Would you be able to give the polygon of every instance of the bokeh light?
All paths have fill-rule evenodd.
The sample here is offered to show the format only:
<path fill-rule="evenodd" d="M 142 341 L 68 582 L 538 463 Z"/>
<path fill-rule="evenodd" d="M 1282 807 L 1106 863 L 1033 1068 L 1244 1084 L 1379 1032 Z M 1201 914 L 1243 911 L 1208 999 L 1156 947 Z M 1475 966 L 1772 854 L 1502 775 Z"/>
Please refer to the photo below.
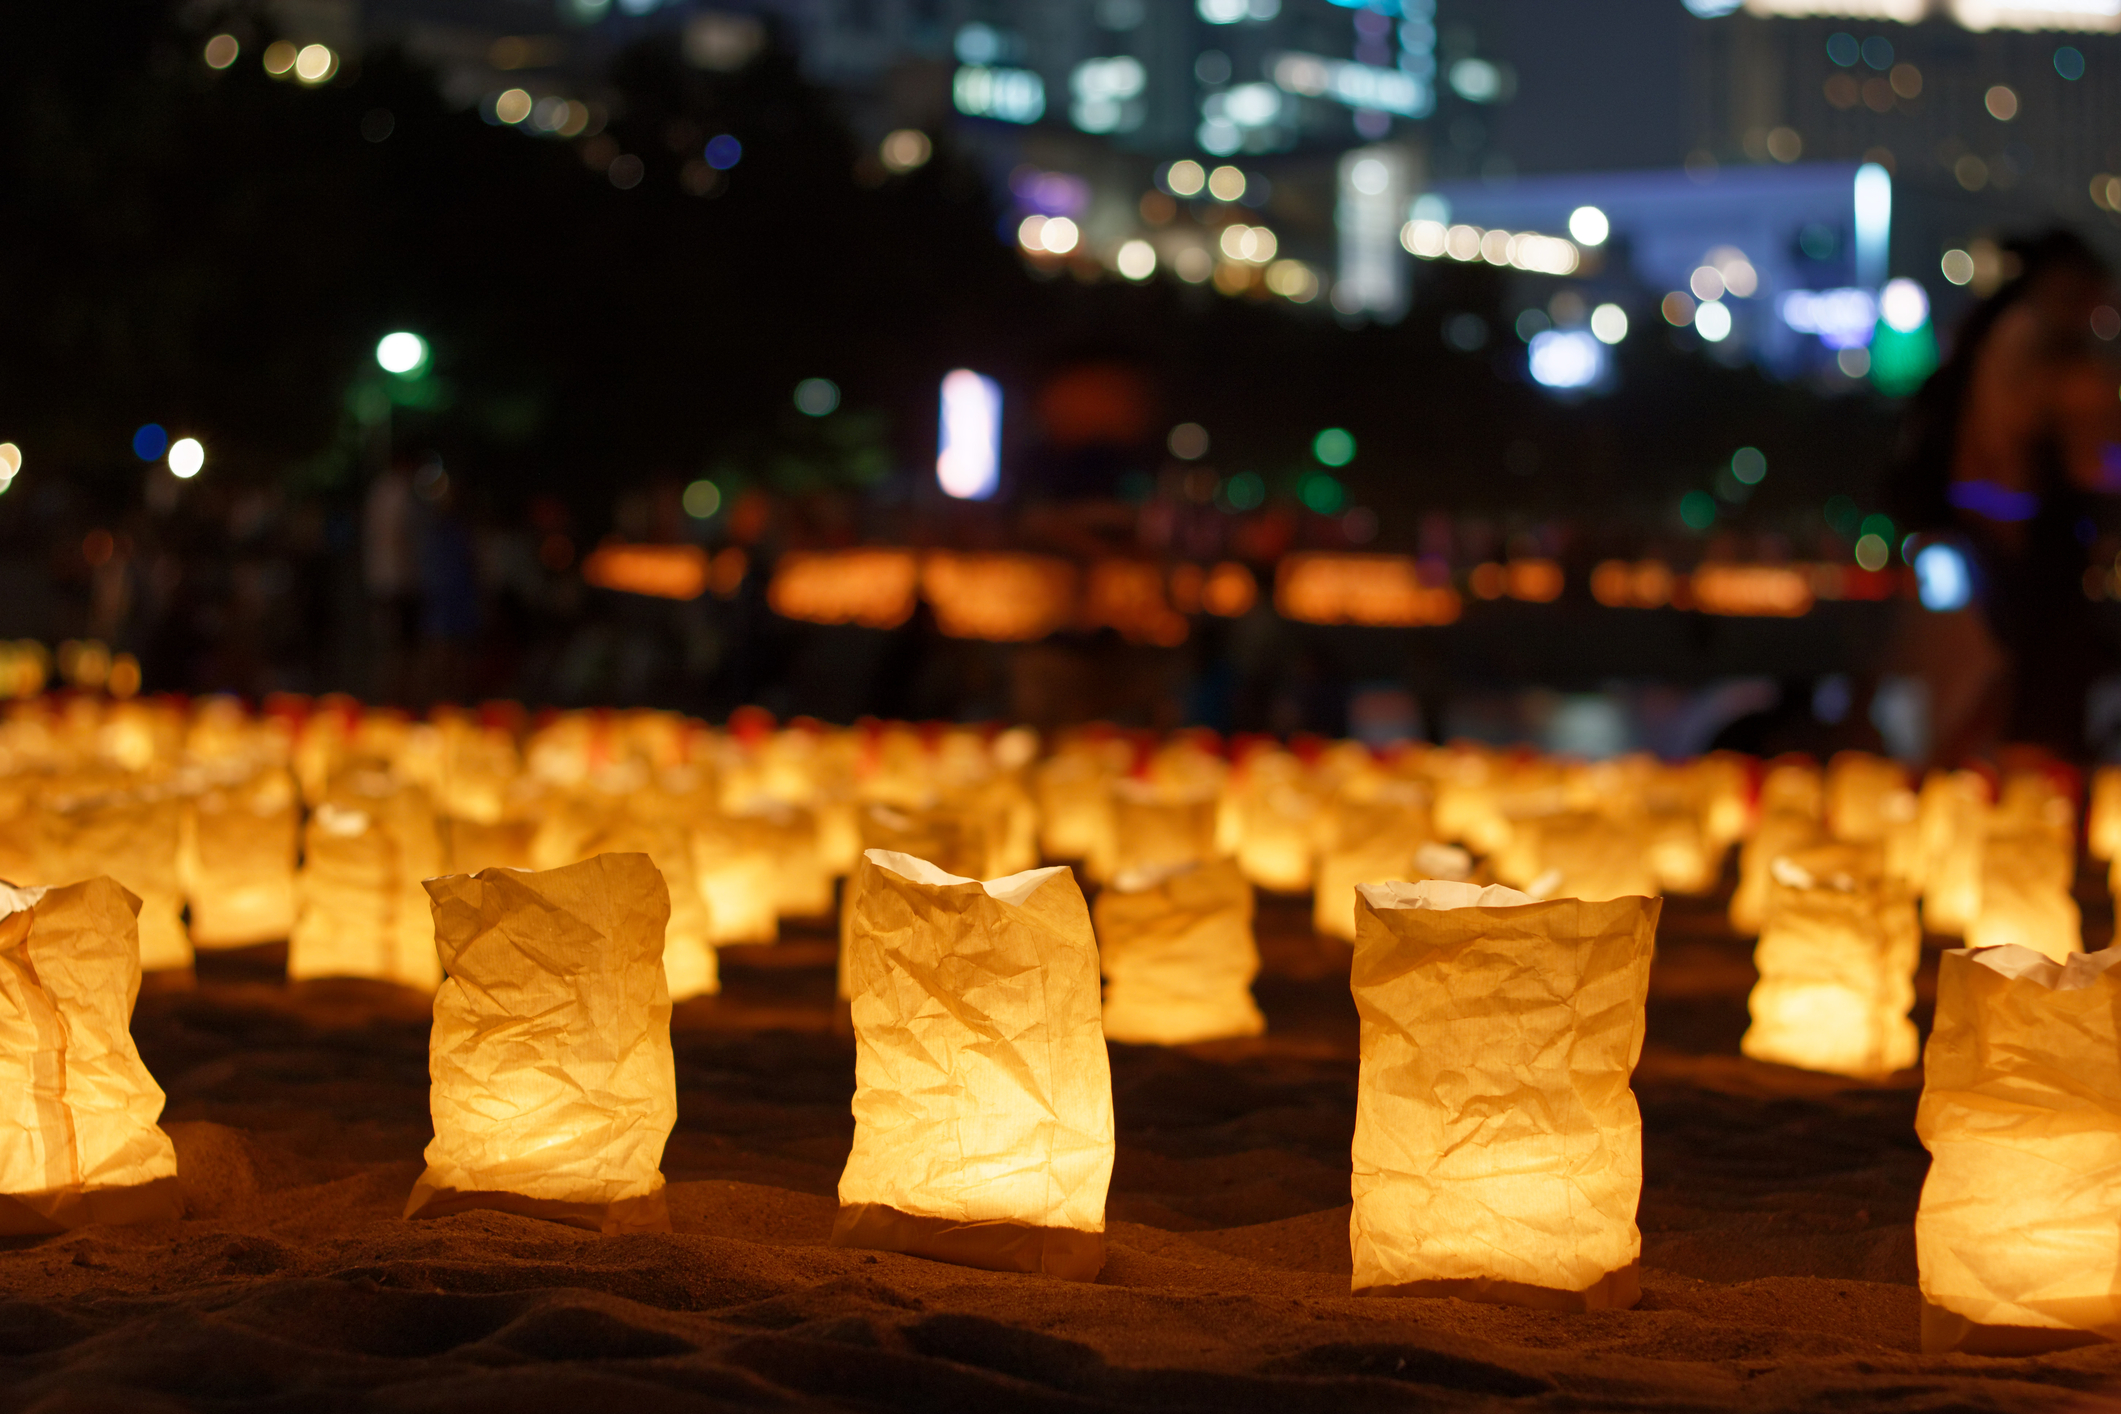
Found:
<path fill-rule="evenodd" d="M 926 164 L 932 155 L 932 144 L 927 135 L 919 129 L 903 128 L 889 133 L 880 144 L 879 157 L 886 169 L 894 173 L 910 172 Z"/>
<path fill-rule="evenodd" d="M 1173 195 L 1181 197 L 1192 197 L 1200 193 L 1206 182 L 1206 173 L 1200 163 L 1187 159 L 1171 163 L 1165 174 L 1165 185 Z"/>
<path fill-rule="evenodd" d="M 2017 116 L 2020 104 L 2016 91 L 2007 85 L 1998 84 L 1989 88 L 1984 95 L 1984 106 L 1991 116 L 2002 122 L 2012 121 Z"/>
<path fill-rule="evenodd" d="M 1115 258 L 1115 265 L 1121 275 L 1128 279 L 1136 281 L 1146 280 L 1154 274 L 1157 263 L 1155 248 L 1147 241 L 1139 238 L 1126 241 L 1119 248 Z"/>
<path fill-rule="evenodd" d="M 216 70 L 224 70 L 231 66 L 240 55 L 240 44 L 234 36 L 222 32 L 212 37 L 206 44 L 203 57 L 206 64 Z"/>
<path fill-rule="evenodd" d="M 1041 229 L 1040 243 L 1044 250 L 1055 255 L 1066 255 L 1072 252 L 1079 243 L 1080 233 L 1076 223 L 1067 217 L 1054 217 L 1045 221 Z"/>
<path fill-rule="evenodd" d="M 421 370 L 429 360 L 429 348 L 423 337 L 408 331 L 395 331 L 384 336 L 377 344 L 375 354 L 377 364 L 387 372 L 398 375 L 411 375 Z"/>
<path fill-rule="evenodd" d="M 1553 389 L 1575 389 L 1591 386 L 1603 373 L 1604 353 L 1602 344 L 1588 331 L 1547 329 L 1532 336 L 1528 352 L 1528 369 L 1535 382 Z"/>
<path fill-rule="evenodd" d="M 682 493 L 681 502 L 686 514 L 696 520 L 706 520 L 715 515 L 720 508 L 722 501 L 720 489 L 712 480 L 700 479 L 689 484 Z"/>
<path fill-rule="evenodd" d="M 710 139 L 706 144 L 703 155 L 708 165 L 718 171 L 727 171 L 738 164 L 743 154 L 742 143 L 731 134 L 720 134 Z"/>
<path fill-rule="evenodd" d="M 1889 561 L 1890 549 L 1886 539 L 1874 533 L 1868 533 L 1859 536 L 1855 543 L 1853 551 L 1854 558 L 1859 567 L 1867 571 L 1881 571 Z"/>
<path fill-rule="evenodd" d="M 1703 339 L 1713 343 L 1720 342 L 1732 332 L 1732 318 L 1729 308 L 1720 301 L 1706 301 L 1694 311 L 1694 326 Z"/>
<path fill-rule="evenodd" d="M 1592 334 L 1601 342 L 1608 345 L 1616 345 L 1625 338 L 1629 327 L 1627 314 L 1618 304 L 1604 303 L 1596 307 L 1590 316 L 1589 325 Z"/>
<path fill-rule="evenodd" d="M 1569 216 L 1567 225 L 1570 236 L 1582 245 L 1591 246 L 1600 246 L 1608 239 L 1610 232 L 1609 220 L 1604 212 L 1596 206 L 1587 205 L 1576 208 Z"/>
<path fill-rule="evenodd" d="M 1917 551 L 1913 559 L 1919 600 L 1926 609 L 1938 612 L 1949 612 L 1964 608 L 1972 598 L 1972 579 L 1965 556 L 1953 545 L 1939 542 L 1927 545 Z"/>
<path fill-rule="evenodd" d="M 189 479 L 197 475 L 203 467 L 205 456 L 203 446 L 196 438 L 187 437 L 176 440 L 168 449 L 167 463 L 171 472 L 180 479 Z"/>
<path fill-rule="evenodd" d="M 1321 284 L 1317 275 L 1305 262 L 1284 259 L 1273 261 L 1266 273 L 1266 286 L 1274 293 L 1297 303 L 1306 303 L 1317 296 Z"/>
<path fill-rule="evenodd" d="M 1313 439 L 1312 450 L 1314 457 L 1322 464 L 1329 467 L 1342 467 L 1350 463 L 1356 455 L 1356 443 L 1352 434 L 1345 429 L 1337 427 L 1329 427 L 1320 431 Z"/>
<path fill-rule="evenodd" d="M 1306 474 L 1299 484 L 1298 497 L 1307 508 L 1321 515 L 1335 515 L 1341 511 L 1346 501 L 1345 488 L 1337 478 L 1322 472 Z"/>
<path fill-rule="evenodd" d="M 839 406 L 841 395 L 838 386 L 830 380 L 819 377 L 805 378 L 797 384 L 793 395 L 795 406 L 807 416 L 822 417 L 831 413 Z"/>
<path fill-rule="evenodd" d="M 1946 280 L 1956 286 L 1964 286 L 1971 282 L 1975 274 L 1975 263 L 1971 254 L 1966 250 L 1954 248 L 1945 252 L 1940 261 L 1940 270 Z"/>
<path fill-rule="evenodd" d="M 1739 448 L 1733 455 L 1730 462 L 1730 469 L 1736 480 L 1748 486 L 1758 485 L 1763 479 L 1767 468 L 1766 457 L 1756 447 L 1745 446 Z"/>
<path fill-rule="evenodd" d="M 1206 183 L 1210 195 L 1223 202 L 1237 202 L 1244 196 L 1247 184 L 1245 174 L 1235 166 L 1226 165 L 1215 168 L 1209 175 Z"/>
<path fill-rule="evenodd" d="M 299 51 L 295 45 L 285 40 L 279 40 L 268 46 L 261 56 L 262 67 L 268 75 L 277 78 L 284 78 L 293 70 Z"/>
<path fill-rule="evenodd" d="M 1693 490 L 1682 496 L 1679 507 L 1680 520 L 1688 529 L 1698 532 L 1707 530 L 1716 520 L 1717 509 L 1714 497 L 1705 491 Z"/>
<path fill-rule="evenodd" d="M 333 77 L 338 70 L 338 57 L 332 49 L 320 43 L 313 43 L 302 47 L 298 52 L 293 67 L 294 75 L 305 85 L 319 85 Z"/>
<path fill-rule="evenodd" d="M 132 436 L 131 445 L 133 452 L 140 460 L 150 462 L 159 460 L 168 449 L 169 438 L 164 428 L 157 423 L 147 423 L 138 428 Z"/>
<path fill-rule="evenodd" d="M 1183 460 L 1196 460 L 1205 455 L 1210 447 L 1209 434 L 1201 424 L 1193 422 L 1183 422 L 1173 427 L 1167 438 L 1167 446 L 1172 455 Z"/>
<path fill-rule="evenodd" d="M 519 88 L 510 88 L 497 96 L 494 102 L 495 115 L 500 123 L 512 125 L 523 123 L 532 114 L 535 104 L 533 98 L 526 90 Z"/>
<path fill-rule="evenodd" d="M 987 499 L 998 489 L 1002 407 L 1002 395 L 998 383 L 969 369 L 956 369 L 945 376 L 941 385 L 941 410 L 937 476 L 939 485 L 948 495 L 961 499 Z"/>
<path fill-rule="evenodd" d="M 1903 333 L 1912 333 L 1927 322 L 1929 311 L 1928 297 L 1920 284 L 1905 276 L 1888 281 L 1881 293 L 1879 304 L 1880 316 L 1890 329 Z"/>
<path fill-rule="evenodd" d="M 1263 479 L 1254 472 L 1242 472 L 1228 479 L 1222 488 L 1223 501 L 1234 511 L 1249 511 L 1263 504 L 1265 497 L 1265 484 Z"/>

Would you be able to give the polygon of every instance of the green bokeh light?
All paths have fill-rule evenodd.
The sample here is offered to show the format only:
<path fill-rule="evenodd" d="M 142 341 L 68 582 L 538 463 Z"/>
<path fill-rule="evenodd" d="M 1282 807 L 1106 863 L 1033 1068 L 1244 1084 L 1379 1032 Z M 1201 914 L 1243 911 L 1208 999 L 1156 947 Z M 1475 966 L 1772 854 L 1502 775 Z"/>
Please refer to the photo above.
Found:
<path fill-rule="evenodd" d="M 1681 520 L 1690 530 L 1703 531 L 1709 528 L 1716 520 L 1717 510 L 1715 499 L 1707 492 L 1697 490 L 1686 493 L 1681 499 L 1679 509 Z"/>
<path fill-rule="evenodd" d="M 1329 427 L 1316 434 L 1312 446 L 1313 454 L 1320 463 L 1329 467 L 1341 467 L 1350 463 L 1356 455 L 1356 444 L 1352 434 L 1343 428 Z"/>
<path fill-rule="evenodd" d="M 1304 477 L 1299 485 L 1299 498 L 1307 508 L 1321 515 L 1333 515 L 1341 510 L 1346 500 L 1345 488 L 1338 479 L 1326 473 L 1312 473 Z"/>
<path fill-rule="evenodd" d="M 1263 503 L 1265 496 L 1265 483 L 1261 477 L 1251 472 L 1241 472 L 1229 478 L 1222 488 L 1222 495 L 1229 508 L 1239 511 L 1253 510 Z"/>

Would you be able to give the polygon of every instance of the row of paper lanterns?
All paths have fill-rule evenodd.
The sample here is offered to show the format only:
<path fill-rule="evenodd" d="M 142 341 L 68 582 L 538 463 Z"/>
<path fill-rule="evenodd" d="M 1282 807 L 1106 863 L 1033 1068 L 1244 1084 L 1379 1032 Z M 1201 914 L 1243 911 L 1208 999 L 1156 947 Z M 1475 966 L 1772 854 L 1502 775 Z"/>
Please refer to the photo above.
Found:
<path fill-rule="evenodd" d="M 1915 789 L 1894 764 L 1852 753 L 1829 764 L 1623 761 L 1590 765 L 1458 747 L 1381 758 L 1351 743 L 1219 753 L 1204 738 L 1078 734 L 1041 747 L 1028 732 L 778 729 L 749 717 L 720 732 L 664 714 L 574 714 L 535 727 L 455 713 L 422 724 L 341 704 L 251 718 L 233 706 L 77 701 L 18 710 L 0 729 L 15 813 L 0 833 L 10 878 L 118 877 L 10 895 L 0 937 L 17 1008 L 59 1007 L 65 990 L 36 983 L 80 968 L 101 1000 L 67 1026 L 130 1056 L 117 998 L 189 947 L 289 936 L 291 975 L 375 975 L 435 989 L 434 1143 L 408 1215 L 491 1204 L 610 1230 L 667 1225 L 658 1161 L 676 1109 L 667 1032 L 671 997 L 712 988 L 722 909 L 826 913 L 844 868 L 841 979 L 857 1036 L 856 1128 L 834 1240 L 1007 1269 L 1095 1275 L 1114 1145 L 1106 1040 L 1176 1042 L 1256 1033 L 1252 889 L 1312 890 L 1320 930 L 1352 937 L 1363 1055 L 1353 1159 L 1355 1287 L 1586 1309 L 1633 1304 L 1641 1124 L 1627 1081 L 1639 1048 L 1660 893 L 1712 889 L 1729 846 L 1742 841 L 1733 922 L 1758 936 L 1749 1055 L 1862 1076 L 1914 1063 L 1913 982 L 1923 920 L 1974 945 L 1946 956 L 1919 1129 L 1936 1157 L 1916 1228 L 1933 1348 L 2121 1334 L 2112 1296 L 2121 1219 L 2085 1195 L 2120 1183 L 2121 1099 L 2097 1084 L 2121 1054 L 2107 955 L 2083 956 L 2069 886 L 2075 863 L 2075 793 L 2051 773 L 1935 773 Z M 0 1157 L 0 1179 L 50 1226 L 169 1215 L 175 1159 L 153 1125 L 161 1095 L 133 1055 L 130 1098 L 76 1121 L 70 1158 L 32 1144 Z M 2101 774 L 2092 793 L 2091 847 L 2110 858 L 2121 844 L 2121 777 Z M 780 830 L 746 879 L 714 873 L 757 827 Z M 1078 858 L 1102 888 L 1093 913 L 1066 866 L 1036 867 L 1039 854 Z M 1994 1181 L 2012 1163 L 2081 1185 L 2053 1204 L 2054 1185 Z M 807 897 L 774 871 L 807 843 Z"/>

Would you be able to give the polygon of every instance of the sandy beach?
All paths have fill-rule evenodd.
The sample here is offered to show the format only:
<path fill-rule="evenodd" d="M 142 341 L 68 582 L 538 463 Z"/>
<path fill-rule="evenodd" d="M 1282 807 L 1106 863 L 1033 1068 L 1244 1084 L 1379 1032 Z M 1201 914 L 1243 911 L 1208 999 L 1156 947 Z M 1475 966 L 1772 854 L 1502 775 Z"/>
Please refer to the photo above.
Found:
<path fill-rule="evenodd" d="M 1921 1356 L 1912 1222 L 1927 1158 L 1912 1133 L 1918 1073 L 1866 1086 L 1741 1059 L 1751 955 L 1710 900 L 1667 903 L 1637 1084 L 1645 1120 L 1643 1301 L 1632 1311 L 1568 1315 L 1440 1300 L 1349 1297 L 1348 1148 L 1354 1117 L 1357 1031 L 1342 948 L 1311 936 L 1302 901 L 1262 901 L 1264 1038 L 1176 1050 L 1112 1047 L 1119 1150 L 1109 1206 L 1108 1265 L 1093 1286 L 826 1246 L 851 1127 L 852 1042 L 833 1020 L 831 940 L 822 927 L 724 956 L 725 993 L 675 1011 L 679 1120 L 665 1158 L 675 1232 L 614 1238 L 495 1212 L 408 1223 L 399 1216 L 428 1135 L 426 997 L 377 984 L 279 981 L 277 948 L 203 956 L 194 986 L 151 979 L 133 1023 L 143 1056 L 165 1087 L 189 1214 L 181 1223 L 12 1240 L 0 1249 L 0 1403 L 10 1410 L 467 1410 L 776 1408 L 949 1409 L 1792 1408 L 1903 1410 L 2101 1408 L 2121 1385 L 2121 1347 L 2098 1346 L 2030 1359 Z M 1919 1019 L 1925 1023 L 1935 952 L 1926 954 Z M 2095 944 L 2111 924 L 2088 909 Z"/>

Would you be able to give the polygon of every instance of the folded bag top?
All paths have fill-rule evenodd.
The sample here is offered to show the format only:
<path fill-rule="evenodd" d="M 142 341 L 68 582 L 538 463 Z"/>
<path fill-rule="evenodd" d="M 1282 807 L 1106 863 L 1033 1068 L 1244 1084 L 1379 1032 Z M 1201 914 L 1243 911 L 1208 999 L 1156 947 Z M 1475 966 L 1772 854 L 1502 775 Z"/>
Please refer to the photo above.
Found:
<path fill-rule="evenodd" d="M 870 850 L 847 939 L 848 987 L 857 1045 L 854 1142 L 840 1184 L 834 1243 L 900 1251 L 978 1266 L 1091 1279 L 1102 1266 L 1104 1207 L 1115 1150 L 1110 1077 L 1100 1019 L 1097 952 L 1085 903 L 1070 871 L 1061 865 L 983 882 L 948 874 L 929 862 L 892 851 Z"/>
<path fill-rule="evenodd" d="M 1637 1296 L 1640 1238 L 1635 1219 L 1641 1181 L 1641 1120 L 1629 1082 L 1642 1045 L 1648 974 L 1661 901 L 1650 897 L 1540 900 L 1501 886 L 1426 880 L 1358 885 L 1358 937 L 1350 981 L 1361 1022 L 1357 1123 L 1352 1149 L 1352 1288 L 1359 1293 L 1442 1295 L 1576 1310 L 1630 1305 Z"/>

